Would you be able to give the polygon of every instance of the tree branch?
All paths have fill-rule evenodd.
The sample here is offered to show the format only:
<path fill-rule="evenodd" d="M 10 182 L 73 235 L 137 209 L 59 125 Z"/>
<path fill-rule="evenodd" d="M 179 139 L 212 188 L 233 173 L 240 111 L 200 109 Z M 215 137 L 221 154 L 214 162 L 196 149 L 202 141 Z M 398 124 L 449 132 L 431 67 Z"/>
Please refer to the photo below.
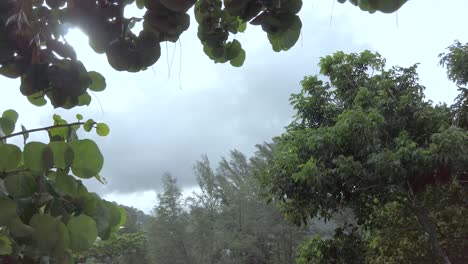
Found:
<path fill-rule="evenodd" d="M 423 206 L 413 206 L 413 211 L 424 230 L 429 236 L 430 241 L 432 250 L 434 254 L 440 258 L 445 264 L 450 264 L 452 263 L 442 248 L 438 236 L 437 231 L 434 225 L 429 217 L 429 213 L 427 209 Z"/>
<path fill-rule="evenodd" d="M 76 122 L 74 123 L 66 124 L 62 124 L 45 127 L 28 130 L 23 131 L 0 137 L 0 141 L 2 141 L 9 138 L 21 135 L 37 132 L 42 131 L 47 131 L 54 128 L 66 127 L 70 127 L 78 125 L 82 125 L 85 123 L 83 122 Z"/>

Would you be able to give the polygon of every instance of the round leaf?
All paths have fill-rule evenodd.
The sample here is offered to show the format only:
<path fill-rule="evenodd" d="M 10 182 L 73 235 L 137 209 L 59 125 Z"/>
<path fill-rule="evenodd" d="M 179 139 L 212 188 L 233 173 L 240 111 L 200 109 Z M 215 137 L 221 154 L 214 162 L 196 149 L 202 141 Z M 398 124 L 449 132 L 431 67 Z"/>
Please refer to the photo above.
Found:
<path fill-rule="evenodd" d="M 77 217 L 72 218 L 68 223 L 67 227 L 69 234 L 71 245 L 71 249 L 77 252 L 84 251 L 90 248 L 97 239 L 97 229 L 95 220 L 88 216 L 82 214 Z"/>
<path fill-rule="evenodd" d="M 12 200 L 6 197 L 0 197 L 0 209 L 1 207 L 0 214 L 0 226 L 5 226 L 9 224 L 11 220 L 17 217 L 17 213 L 16 212 L 17 208 L 16 203 Z"/>
<path fill-rule="evenodd" d="M 96 122 L 92 119 L 88 119 L 83 126 L 84 130 L 87 132 L 91 131 L 92 128 L 95 123 Z"/>
<path fill-rule="evenodd" d="M 107 136 L 109 134 L 110 130 L 108 126 L 106 125 L 108 124 L 102 123 L 98 123 L 96 127 L 96 133 L 100 136 Z"/>
<path fill-rule="evenodd" d="M 11 109 L 9 110 L 4 111 L 2 117 L 8 119 L 9 119 L 15 123 L 17 122 L 18 118 L 18 113 L 14 110 Z"/>
<path fill-rule="evenodd" d="M 2 130 L 5 135 L 9 135 L 12 134 L 15 128 L 15 122 L 10 119 L 2 117 L 0 119 L 0 126 L 1 132 Z"/>
<path fill-rule="evenodd" d="M 92 82 L 89 88 L 90 90 L 95 91 L 97 92 L 102 91 L 106 88 L 106 82 L 104 77 L 99 73 L 94 71 L 89 71 L 88 74 L 92 81 Z"/>
<path fill-rule="evenodd" d="M 53 159 L 54 163 L 57 168 L 64 169 L 72 164 L 74 156 L 73 150 L 71 148 L 66 142 L 60 141 L 54 141 L 49 143 L 49 147 L 52 151 L 53 155 Z"/>
<path fill-rule="evenodd" d="M 31 219 L 29 225 L 34 229 L 33 236 L 33 240 L 36 246 L 40 251 L 45 252 L 49 252 L 54 249 L 59 239 L 58 225 L 58 221 L 49 215 L 39 214 L 35 214 Z"/>
<path fill-rule="evenodd" d="M 15 145 L 7 144 L 0 144 L 0 172 L 5 172 L 12 171 L 16 169 L 17 169 L 20 164 L 22 157 L 22 153 L 20 149 L 20 148 Z"/>
<path fill-rule="evenodd" d="M 35 172 L 42 172 L 52 167 L 53 163 L 53 155 L 51 150 L 46 144 L 39 142 L 30 142 L 24 146 L 24 163 L 25 167 Z"/>
<path fill-rule="evenodd" d="M 10 175 L 5 179 L 4 183 L 9 195 L 16 199 L 20 198 L 24 198 L 32 196 L 37 190 L 37 186 L 35 178 L 29 174 L 21 173 L 23 174 Z"/>
<path fill-rule="evenodd" d="M 87 139 L 74 141 L 69 143 L 73 150 L 74 154 L 74 158 L 73 163 L 71 167 L 74 174 L 78 177 L 85 178 L 89 178 L 93 177 L 99 173 L 103 166 L 104 159 L 98 147 L 94 141 Z"/>
<path fill-rule="evenodd" d="M 77 114 L 76 116 L 77 120 L 81 121 L 82 119 L 83 121 L 83 116 L 81 114 Z"/>

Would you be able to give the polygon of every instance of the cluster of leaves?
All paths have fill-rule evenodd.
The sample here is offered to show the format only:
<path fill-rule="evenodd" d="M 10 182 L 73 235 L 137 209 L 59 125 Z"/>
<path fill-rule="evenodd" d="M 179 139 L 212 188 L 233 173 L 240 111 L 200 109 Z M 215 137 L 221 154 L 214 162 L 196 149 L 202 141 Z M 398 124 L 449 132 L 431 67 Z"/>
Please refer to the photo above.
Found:
<path fill-rule="evenodd" d="M 422 194 L 430 186 L 441 186 L 448 183 L 464 185 L 468 167 L 468 133 L 465 128 L 455 126 L 453 110 L 445 105 L 435 105 L 424 100 L 423 87 L 418 82 L 415 65 L 407 68 L 397 67 L 385 70 L 385 60 L 376 53 L 365 51 L 359 54 L 345 54 L 341 52 L 322 58 L 319 64 L 321 72 L 330 82 L 321 81 L 317 76 L 308 76 L 302 81 L 303 91 L 291 97 L 292 104 L 297 112 L 296 119 L 282 136 L 278 138 L 273 161 L 263 173 L 263 181 L 272 199 L 279 202 L 285 214 L 298 224 L 316 216 L 327 217 L 338 211 L 348 208 L 354 211 L 359 227 L 368 227 L 376 210 L 394 202 L 408 209 L 416 217 L 420 227 L 430 237 L 425 246 L 433 249 L 434 254 L 441 259 L 447 259 L 438 238 L 440 234 L 429 215 L 426 203 L 428 198 Z"/>
<path fill-rule="evenodd" d="M 364 241 L 362 240 L 358 230 L 350 224 L 344 228 L 337 228 L 332 239 L 323 239 L 319 236 L 315 236 L 301 245 L 298 249 L 296 261 L 297 264 L 316 264 L 339 263 L 359 264 L 364 263 L 365 257 L 365 250 Z"/>
<path fill-rule="evenodd" d="M 58 115 L 54 115 L 54 126 L 29 130 L 23 127 L 21 132 L 13 133 L 19 115 L 14 110 L 6 110 L 0 120 L 1 127 L 0 140 L 0 241 L 0 259 L 16 263 L 33 263 L 50 260 L 59 263 L 73 263 L 73 254 L 87 250 L 95 241 L 97 237 L 107 240 L 125 221 L 125 212 L 113 203 L 103 200 L 97 194 L 88 192 L 80 179 L 96 178 L 102 181 L 99 173 L 103 165 L 103 157 L 95 141 L 77 138 L 77 132 L 82 125 L 87 132 L 94 128 L 98 134 L 104 136 L 110 132 L 107 125 L 89 120 L 81 123 L 82 116 L 77 115 L 78 122 L 69 124 Z M 48 131 L 50 143 L 32 141 L 28 142 L 29 134 L 38 131 Z M 17 145 L 7 143 L 7 139 L 22 135 L 24 140 L 24 148 L 20 149 Z"/>
<path fill-rule="evenodd" d="M 175 42 L 190 25 L 190 18 L 187 12 L 193 5 L 198 27 L 198 35 L 204 47 L 204 52 L 216 62 L 229 62 L 234 66 L 241 66 L 245 59 L 246 54 L 238 40 L 229 41 L 229 35 L 245 31 L 247 23 L 261 26 L 275 51 L 287 50 L 294 46 L 299 37 L 302 24 L 297 14 L 303 5 L 301 0 L 135 0 L 9 0 L 0 2 L 0 70 L 0 74 L 12 78 L 21 77 L 21 92 L 37 105 L 45 104 L 44 96 L 49 98 L 54 107 L 71 108 L 75 106 L 88 105 L 91 100 L 87 90 L 100 91 L 105 87 L 100 84 L 104 78 L 95 72 L 87 72 L 85 67 L 78 59 L 73 47 L 66 42 L 66 34 L 70 26 L 78 26 L 88 35 L 90 46 L 98 53 L 105 53 L 111 66 L 117 70 L 133 72 L 144 70 L 158 61 L 160 54 L 160 43 L 164 41 Z M 389 1 L 350 1 L 362 7 L 368 5 L 375 9 L 385 11 L 395 11 L 406 1 Z M 147 11 L 142 18 L 124 18 L 125 7 L 133 4 Z M 133 33 L 132 29 L 136 23 L 143 21 L 143 29 L 137 34 Z"/>
<path fill-rule="evenodd" d="M 362 10 L 371 13 L 378 11 L 385 13 L 392 13 L 396 11 L 408 1 L 409 0 L 347 0 L 354 5 L 359 7 Z M 338 0 L 339 3 L 344 3 L 347 1 L 345 0 Z"/>

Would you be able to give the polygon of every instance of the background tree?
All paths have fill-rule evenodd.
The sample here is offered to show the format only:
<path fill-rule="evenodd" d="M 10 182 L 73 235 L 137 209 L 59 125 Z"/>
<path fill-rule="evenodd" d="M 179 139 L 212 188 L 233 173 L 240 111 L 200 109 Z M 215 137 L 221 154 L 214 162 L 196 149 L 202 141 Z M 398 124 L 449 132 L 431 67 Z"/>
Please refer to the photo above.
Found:
<path fill-rule="evenodd" d="M 380 229 L 375 226 L 379 213 L 388 216 L 388 212 L 401 214 L 400 209 L 410 213 L 397 216 L 411 218 L 418 228 L 418 237 L 425 237 L 419 252 L 428 252 L 425 256 L 446 263 L 461 261 L 457 252 L 466 243 L 466 239 L 451 241 L 452 237 L 465 237 L 468 231 L 460 226 L 467 212 L 466 200 L 460 198 L 467 195 L 458 186 L 467 182 L 459 180 L 466 175 L 468 164 L 467 128 L 458 127 L 451 109 L 444 105 L 436 105 L 424 100 L 423 86 L 419 84 L 415 65 L 407 68 L 397 67 L 385 69 L 385 60 L 376 53 L 366 51 L 359 54 L 345 54 L 341 52 L 322 58 L 319 64 L 320 72 L 330 80 L 326 83 L 315 76 L 306 77 L 302 82 L 303 90 L 291 97 L 291 104 L 297 112 L 296 119 L 282 136 L 278 138 L 274 153 L 274 160 L 263 173 L 263 182 L 273 200 L 280 203 L 284 213 L 298 224 L 316 216 L 327 218 L 339 211 L 348 208 L 354 212 L 358 228 L 372 232 Z M 455 188 L 458 199 L 450 200 L 454 215 L 444 214 L 440 209 L 444 200 L 434 198 L 450 197 L 445 188 Z M 448 217 L 447 224 L 457 228 L 449 229 L 439 227 L 440 214 Z M 395 203 L 397 208 L 384 212 Z"/>
<path fill-rule="evenodd" d="M 192 263 L 187 241 L 187 234 L 186 230 L 187 222 L 187 216 L 182 205 L 182 194 L 177 184 L 177 180 L 169 174 L 165 174 L 162 179 L 163 187 L 163 192 L 157 196 L 158 203 L 153 212 L 154 218 L 149 224 L 148 231 L 148 237 L 149 249 L 152 261 L 158 264 L 170 263 L 171 264 L 183 264 Z"/>

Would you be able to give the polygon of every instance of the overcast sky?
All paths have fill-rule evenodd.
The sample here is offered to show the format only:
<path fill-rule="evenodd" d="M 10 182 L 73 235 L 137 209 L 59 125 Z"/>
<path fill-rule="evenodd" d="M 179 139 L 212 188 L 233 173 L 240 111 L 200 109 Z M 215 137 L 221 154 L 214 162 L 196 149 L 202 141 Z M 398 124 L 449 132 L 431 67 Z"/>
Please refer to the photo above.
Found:
<path fill-rule="evenodd" d="M 147 212 L 154 206 L 155 192 L 160 188 L 160 176 L 167 171 L 177 176 L 186 193 L 194 189 L 195 178 L 191 170 L 194 163 L 203 154 L 207 154 L 213 164 L 232 149 L 237 149 L 249 155 L 255 150 L 254 145 L 280 134 L 293 116 L 288 100 L 290 94 L 300 91 L 299 83 L 305 75 L 313 75 L 318 73 L 317 65 L 319 58 L 336 51 L 357 52 L 367 49 L 380 52 L 387 60 L 388 65 L 408 66 L 418 62 L 421 81 L 427 88 L 426 96 L 433 101 L 451 103 L 457 94 L 455 86 L 446 79 L 444 69 L 438 66 L 438 54 L 456 39 L 467 43 L 465 15 L 468 10 L 468 0 L 411 0 L 396 14 L 387 15 L 379 13 L 370 15 L 349 4 L 333 4 L 334 0 L 305 0 L 300 16 L 303 22 L 302 36 L 296 46 L 287 52 L 276 53 L 272 51 L 265 33 L 258 28 L 249 25 L 246 33 L 237 35 L 247 53 L 247 58 L 243 67 L 235 68 L 227 64 L 215 64 L 205 56 L 196 34 L 196 22 L 192 19 L 192 27 L 183 34 L 179 43 L 163 45 L 161 58 L 153 68 L 137 74 L 117 72 L 108 65 L 105 56 L 96 54 L 87 46 L 87 38 L 78 30 L 72 30 L 66 39 L 76 47 L 79 59 L 83 61 L 87 69 L 101 72 L 106 78 L 108 85 L 106 91 L 94 95 L 91 107 L 82 107 L 67 111 L 55 110 L 49 105 L 39 108 L 31 105 L 19 91 L 19 81 L 1 77 L 0 82 L 2 89 L 0 99 L 1 109 L 15 108 L 20 114 L 20 122 L 31 128 L 50 124 L 52 113 L 58 113 L 72 121 L 76 113 L 107 123 L 111 128 L 111 134 L 105 138 L 82 134 L 97 141 L 105 157 L 105 165 L 102 174 L 109 183 L 103 186 L 92 181 L 86 181 L 86 186 L 107 198 L 123 204 L 137 207 Z M 138 10 L 126 10 L 129 16 L 139 15 Z M 45 140 L 45 135 L 33 135 L 33 140 Z"/>

